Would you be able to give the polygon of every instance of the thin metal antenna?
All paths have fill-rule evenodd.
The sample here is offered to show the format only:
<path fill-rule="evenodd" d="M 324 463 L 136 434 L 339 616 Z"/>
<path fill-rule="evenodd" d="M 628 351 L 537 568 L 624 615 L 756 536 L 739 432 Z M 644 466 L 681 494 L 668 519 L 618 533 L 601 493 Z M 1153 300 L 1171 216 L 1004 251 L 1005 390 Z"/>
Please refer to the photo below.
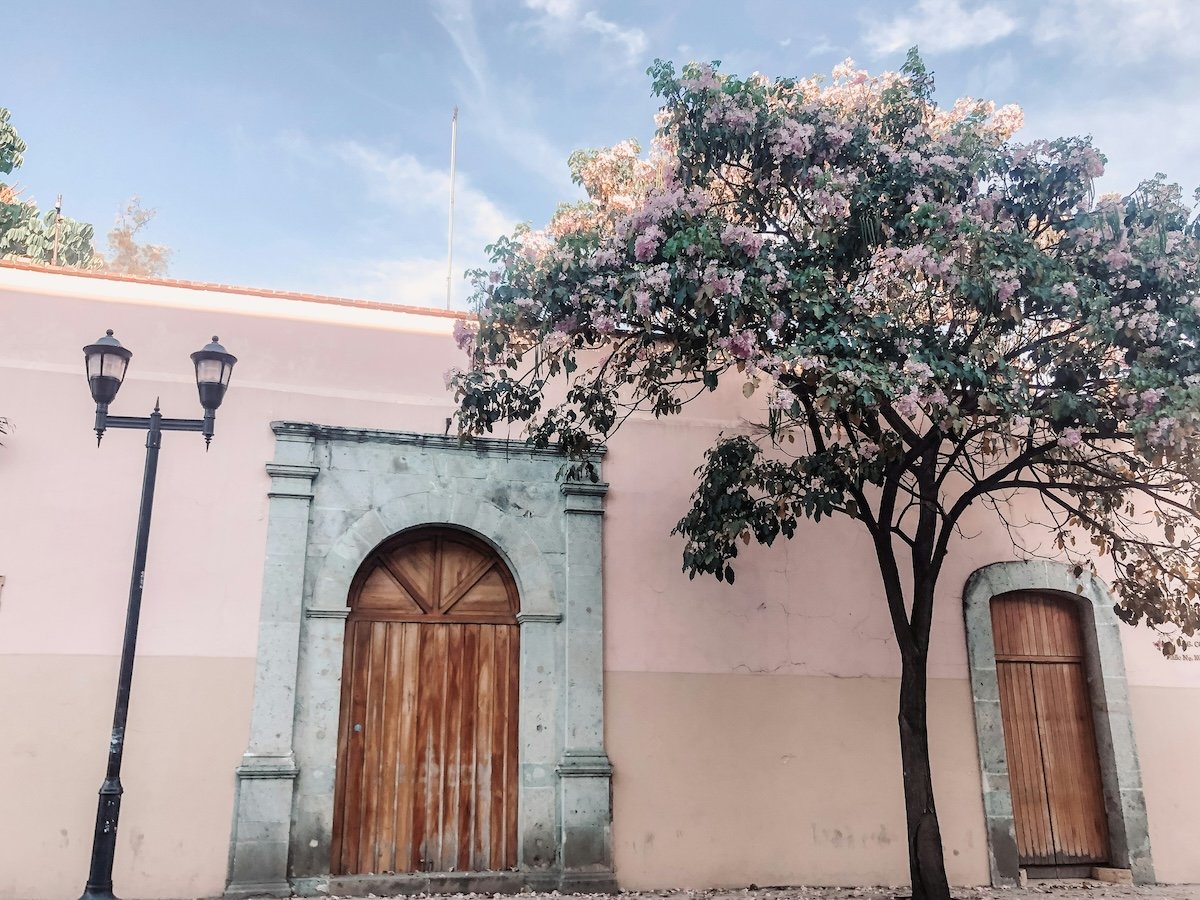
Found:
<path fill-rule="evenodd" d="M 58 266 L 60 234 L 60 225 L 62 202 L 62 196 L 60 192 L 57 196 L 55 208 L 55 218 L 53 239 L 52 260 L 52 266 Z"/>
<path fill-rule="evenodd" d="M 448 241 L 446 291 L 446 308 L 450 309 L 452 305 L 453 285 L 452 281 L 453 263 L 454 211 L 454 203 L 458 109 L 457 104 L 453 109 L 451 128 L 449 202 L 448 225 Z"/>

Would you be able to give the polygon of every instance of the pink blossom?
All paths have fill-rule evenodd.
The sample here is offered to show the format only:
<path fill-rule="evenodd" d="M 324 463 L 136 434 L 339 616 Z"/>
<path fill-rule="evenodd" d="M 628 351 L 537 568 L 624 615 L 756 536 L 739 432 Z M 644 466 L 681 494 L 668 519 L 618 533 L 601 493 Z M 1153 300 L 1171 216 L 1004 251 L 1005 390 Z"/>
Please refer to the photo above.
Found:
<path fill-rule="evenodd" d="M 1140 399 L 1140 408 L 1141 414 L 1146 415 L 1153 413 L 1158 406 L 1165 395 L 1165 391 L 1154 388 L 1141 392 Z"/>
<path fill-rule="evenodd" d="M 879 445 L 870 441 L 861 441 L 858 445 L 858 450 L 860 457 L 867 461 L 873 460 L 877 456 L 880 451 Z"/>
<path fill-rule="evenodd" d="M 827 129 L 825 133 L 825 140 L 835 149 L 839 149 L 851 140 L 853 136 L 852 132 L 845 128 L 840 126 L 834 126 Z"/>
<path fill-rule="evenodd" d="M 618 259 L 618 255 L 615 250 L 609 247 L 601 247 L 594 252 L 592 258 L 592 263 L 595 267 L 600 268 L 616 265 Z"/>
<path fill-rule="evenodd" d="M 1077 298 L 1078 294 L 1076 286 L 1071 282 L 1066 282 L 1057 286 L 1056 291 L 1063 296 L 1072 299 Z"/>
<path fill-rule="evenodd" d="M 651 300 L 649 292 L 645 290 L 636 290 L 634 294 L 635 305 L 638 313 L 643 316 L 650 316 L 651 308 Z"/>
<path fill-rule="evenodd" d="M 1112 249 L 1104 257 L 1107 264 L 1113 269 L 1119 271 L 1128 266 L 1131 260 L 1131 256 L 1128 252 L 1117 249 Z"/>
<path fill-rule="evenodd" d="M 1020 285 L 1018 281 L 1014 279 L 1006 279 L 999 282 L 996 286 L 998 300 L 1003 303 L 1008 301 L 1015 293 Z"/>
<path fill-rule="evenodd" d="M 907 418 L 912 419 L 921 411 L 918 402 L 917 388 L 912 388 L 909 392 L 896 399 L 893 404 L 895 408 L 899 413 Z"/>
<path fill-rule="evenodd" d="M 918 384 L 926 384 L 932 376 L 933 373 L 931 367 L 926 363 L 913 360 L 907 360 L 903 366 L 903 371 L 907 374 L 916 376 Z"/>
<path fill-rule="evenodd" d="M 728 350 L 735 357 L 741 359 L 747 359 L 753 355 L 757 342 L 755 334 L 752 331 L 746 330 L 738 334 L 731 335 L 728 341 Z"/>
<path fill-rule="evenodd" d="M 615 332 L 617 328 L 618 322 L 614 316 L 604 313 L 593 316 L 593 325 L 600 334 L 609 335 Z"/>
<path fill-rule="evenodd" d="M 637 238 L 635 242 L 635 257 L 638 261 L 645 262 L 651 260 L 655 255 L 665 235 L 661 228 L 656 225 L 651 225 L 641 234 Z"/>
<path fill-rule="evenodd" d="M 720 88 L 721 83 L 712 67 L 708 65 L 699 66 L 699 71 L 696 77 L 683 79 L 680 83 L 684 90 L 695 92 L 714 91 Z"/>
<path fill-rule="evenodd" d="M 768 407 L 775 410 L 786 412 L 790 410 L 795 400 L 794 396 L 790 391 L 781 389 L 770 393 L 767 399 Z"/>
<path fill-rule="evenodd" d="M 765 242 L 762 236 L 744 225 L 728 225 L 722 230 L 721 241 L 726 246 L 738 246 L 750 257 L 756 257 Z"/>
<path fill-rule="evenodd" d="M 1082 433 L 1080 428 L 1065 428 L 1058 438 L 1058 445 L 1065 449 L 1070 449 L 1078 446 L 1082 440 Z"/>
<path fill-rule="evenodd" d="M 469 322 L 463 319 L 456 319 L 453 328 L 453 338 L 459 349 L 465 352 L 470 350 L 475 342 L 477 334 L 477 325 Z"/>
<path fill-rule="evenodd" d="M 772 154 L 777 161 L 789 156 L 806 156 L 812 151 L 812 142 L 816 130 L 812 124 L 798 122 L 792 119 L 787 119 L 780 123 L 771 139 L 771 146 Z"/>

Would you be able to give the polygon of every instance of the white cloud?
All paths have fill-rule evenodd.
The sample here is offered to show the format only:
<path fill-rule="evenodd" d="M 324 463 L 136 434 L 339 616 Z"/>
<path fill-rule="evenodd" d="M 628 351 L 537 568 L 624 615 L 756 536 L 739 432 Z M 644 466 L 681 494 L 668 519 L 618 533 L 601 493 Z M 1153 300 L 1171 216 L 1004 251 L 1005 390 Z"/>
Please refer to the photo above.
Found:
<path fill-rule="evenodd" d="M 416 256 L 396 259 L 344 258 L 326 261 L 314 276 L 322 291 L 331 295 L 374 300 L 420 307 L 447 308 L 446 258 Z M 465 290 L 460 278 L 453 277 L 451 286 L 454 293 L 453 309 L 465 309 Z"/>
<path fill-rule="evenodd" d="M 409 217 L 424 221 L 445 223 L 448 211 L 450 180 L 448 170 L 427 166 L 410 154 L 390 155 L 354 141 L 342 141 L 331 147 L 335 158 L 359 173 L 366 183 L 369 195 L 374 201 L 386 203 Z M 517 220 L 502 211 L 489 197 L 474 187 L 465 173 L 458 172 L 455 183 L 455 206 L 456 240 L 480 248 L 512 230 Z M 432 233 L 438 233 L 437 229 L 429 228 Z"/>
<path fill-rule="evenodd" d="M 1200 4 L 1194 0 L 1049 0 L 1041 11 L 1031 35 L 1036 42 L 1046 44 L 1062 43 L 1074 46 L 1079 55 L 1093 59 L 1120 62 L 1142 61 L 1152 57 L 1173 56 L 1185 59 L 1200 59 Z"/>
<path fill-rule="evenodd" d="M 584 9 L 579 0 L 524 0 L 525 7 L 539 14 L 537 23 L 545 32 L 561 37 L 575 33 L 589 31 L 600 36 L 604 41 L 614 44 L 623 50 L 628 63 L 638 63 L 642 58 L 648 45 L 647 37 L 640 28 L 623 26 L 602 17 L 594 10 Z"/>
<path fill-rule="evenodd" d="M 315 144 L 301 133 L 291 132 L 278 137 L 278 144 L 290 159 L 316 170 L 315 179 L 325 179 L 330 169 L 356 176 L 362 188 L 361 216 L 370 222 L 358 236 L 350 232 L 342 243 L 347 248 L 320 262 L 313 278 L 326 293 L 419 305 L 446 306 L 446 244 L 450 181 L 449 170 L 427 165 L 409 153 L 392 154 L 354 140 Z M 475 185 L 466 173 L 456 173 L 454 255 L 451 285 L 455 308 L 464 308 L 467 291 L 463 271 L 487 264 L 484 247 L 512 230 L 517 221 Z"/>
<path fill-rule="evenodd" d="M 868 23 L 865 36 L 868 43 L 876 54 L 890 54 L 903 51 L 917 44 L 924 52 L 955 51 L 989 44 L 1014 32 L 1020 23 L 997 4 L 990 2 L 964 9 L 963 0 L 918 0 L 910 11 L 886 21 L 875 21 Z"/>

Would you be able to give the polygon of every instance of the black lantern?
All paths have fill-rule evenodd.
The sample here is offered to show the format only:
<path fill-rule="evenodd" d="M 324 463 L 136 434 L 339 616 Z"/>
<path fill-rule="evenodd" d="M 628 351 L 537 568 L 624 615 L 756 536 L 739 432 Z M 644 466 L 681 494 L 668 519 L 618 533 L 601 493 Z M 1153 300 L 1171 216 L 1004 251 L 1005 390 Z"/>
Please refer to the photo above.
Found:
<path fill-rule="evenodd" d="M 233 366 L 237 360 L 218 341 L 218 337 L 214 335 L 211 343 L 191 355 L 195 370 L 200 402 L 206 412 L 213 412 L 220 406 L 228 386 Z"/>
<path fill-rule="evenodd" d="M 115 397 L 123 381 L 132 353 L 122 345 L 113 335 L 113 330 L 109 329 L 104 337 L 83 348 L 86 364 L 86 372 L 92 397 L 98 406 L 107 406 Z"/>

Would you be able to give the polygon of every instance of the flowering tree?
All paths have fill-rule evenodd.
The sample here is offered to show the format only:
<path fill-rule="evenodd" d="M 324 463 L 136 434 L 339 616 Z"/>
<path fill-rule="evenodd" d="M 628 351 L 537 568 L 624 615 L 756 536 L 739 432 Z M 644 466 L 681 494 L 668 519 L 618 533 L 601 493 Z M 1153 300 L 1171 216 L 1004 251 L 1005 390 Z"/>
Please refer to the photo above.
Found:
<path fill-rule="evenodd" d="M 0 259 L 14 259 L 48 263 L 56 258 L 60 265 L 92 269 L 95 264 L 92 242 L 93 226 L 49 211 L 42 215 L 33 201 L 21 199 L 19 188 L 0 181 Z M 26 145 L 12 126 L 8 109 L 0 107 L 0 175 L 7 175 L 22 165 Z"/>
<path fill-rule="evenodd" d="M 829 81 L 728 77 L 711 66 L 653 66 L 654 90 L 663 100 L 658 137 L 647 160 L 632 143 L 571 159 L 590 200 L 560 210 L 545 232 L 522 231 L 493 245 L 494 270 L 476 273 L 479 318 L 457 328 L 471 365 L 448 374 L 464 435 L 487 433 L 499 422 L 524 421 L 535 445 L 561 447 L 584 469 L 588 453 L 636 410 L 674 416 L 693 397 L 733 379 L 753 404 L 762 426 L 722 435 L 707 452 L 690 506 L 675 529 L 685 540 L 683 569 L 733 582 L 739 544 L 793 536 L 799 519 L 841 516 L 856 520 L 871 537 L 902 663 L 899 718 L 913 897 L 949 898 L 930 774 L 926 720 L 926 672 L 935 588 L 964 513 L 975 504 L 990 507 L 1021 543 L 1011 511 L 1015 495 L 1030 494 L 1059 556 L 1082 567 L 1108 556 L 1123 619 L 1172 630 L 1169 652 L 1200 628 L 1197 508 L 1200 490 L 1194 442 L 1200 410 L 1200 229 L 1178 190 L 1158 175 L 1126 198 L 1092 196 L 1104 160 L 1085 138 L 1011 144 L 1021 112 L 968 99 L 942 109 L 932 101 L 932 82 L 914 50 L 902 70 L 873 77 L 844 63 Z M 553 381 L 564 385 L 561 403 L 544 400 Z"/>

